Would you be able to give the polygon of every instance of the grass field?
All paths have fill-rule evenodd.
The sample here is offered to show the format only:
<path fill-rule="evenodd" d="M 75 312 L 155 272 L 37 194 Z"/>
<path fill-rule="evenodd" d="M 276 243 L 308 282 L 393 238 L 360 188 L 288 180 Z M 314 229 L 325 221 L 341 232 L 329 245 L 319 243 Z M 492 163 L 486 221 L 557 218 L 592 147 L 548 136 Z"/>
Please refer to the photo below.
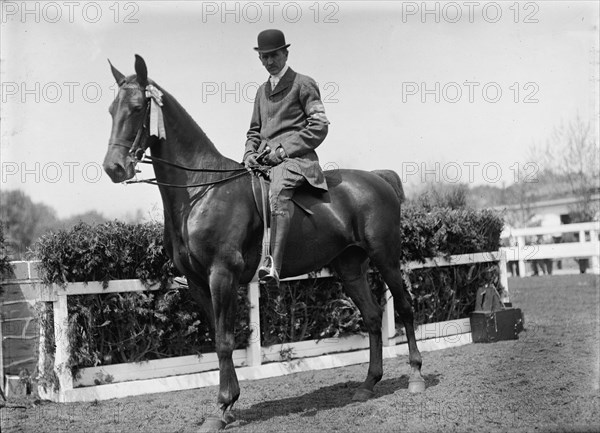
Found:
<path fill-rule="evenodd" d="M 518 340 L 484 344 L 475 344 L 423 354 L 423 373 L 428 387 L 424 394 L 412 395 L 407 392 L 409 368 L 406 357 L 384 360 L 384 379 L 375 387 L 376 397 L 365 403 L 353 403 L 350 396 L 366 375 L 366 364 L 255 381 L 241 382 L 242 394 L 235 410 L 237 421 L 227 426 L 226 432 L 416 432 L 435 431 L 445 432 L 568 431 L 600 431 L 599 351 L 600 347 L 600 277 L 592 275 L 534 277 L 509 280 L 511 302 L 525 313 L 526 329 Z M 213 411 L 216 387 L 159 394 L 93 403 L 58 404 L 24 399 L 27 409 L 0 409 L 2 432 L 191 432 L 198 429 L 206 415 Z"/>

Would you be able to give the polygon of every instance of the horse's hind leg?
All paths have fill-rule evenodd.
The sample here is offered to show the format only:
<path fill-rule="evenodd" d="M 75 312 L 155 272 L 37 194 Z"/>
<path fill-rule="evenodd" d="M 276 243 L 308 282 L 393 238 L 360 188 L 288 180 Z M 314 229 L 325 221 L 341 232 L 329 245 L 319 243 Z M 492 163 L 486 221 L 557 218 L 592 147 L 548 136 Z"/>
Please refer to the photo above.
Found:
<path fill-rule="evenodd" d="M 341 254 L 333 263 L 335 269 L 341 278 L 346 292 L 358 307 L 369 333 L 370 351 L 370 359 L 367 377 L 365 381 L 353 396 L 353 401 L 365 401 L 374 395 L 373 388 L 381 379 L 383 374 L 382 357 L 382 335 L 381 331 L 382 321 L 382 310 L 375 300 L 370 290 L 366 276 L 368 268 L 368 258 L 365 252 L 357 247 L 350 247 Z"/>
<path fill-rule="evenodd" d="M 425 390 L 425 383 L 421 374 L 422 358 L 417 346 L 414 328 L 414 319 L 413 310 L 410 297 L 403 285 L 400 266 L 398 261 L 398 264 L 382 265 L 377 266 L 390 290 L 393 296 L 395 308 L 399 315 L 404 325 L 408 341 L 409 353 L 409 361 L 411 368 L 411 374 L 409 380 L 409 392 L 416 393 L 421 392 Z"/>

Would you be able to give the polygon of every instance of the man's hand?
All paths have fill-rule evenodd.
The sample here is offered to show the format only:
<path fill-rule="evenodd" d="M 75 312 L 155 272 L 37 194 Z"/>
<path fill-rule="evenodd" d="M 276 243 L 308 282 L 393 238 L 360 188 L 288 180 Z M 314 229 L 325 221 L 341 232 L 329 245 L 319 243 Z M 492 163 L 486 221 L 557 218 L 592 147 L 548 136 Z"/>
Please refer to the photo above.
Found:
<path fill-rule="evenodd" d="M 248 155 L 244 161 L 244 166 L 250 168 L 254 167 L 259 166 L 259 164 L 257 160 L 258 154 L 259 153 L 252 153 Z"/>
<path fill-rule="evenodd" d="M 272 149 L 270 153 L 264 157 L 263 161 L 268 165 L 271 166 L 275 166 L 283 162 L 284 160 L 284 152 L 283 152 L 281 147 L 279 147 L 275 149 Z"/>

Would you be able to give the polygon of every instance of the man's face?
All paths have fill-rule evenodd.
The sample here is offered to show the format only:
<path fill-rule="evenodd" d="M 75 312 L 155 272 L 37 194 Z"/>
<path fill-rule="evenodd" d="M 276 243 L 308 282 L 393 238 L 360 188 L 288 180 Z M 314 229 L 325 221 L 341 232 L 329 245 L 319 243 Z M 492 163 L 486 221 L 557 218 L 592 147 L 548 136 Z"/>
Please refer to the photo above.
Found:
<path fill-rule="evenodd" d="M 266 69 L 270 75 L 275 75 L 279 73 L 284 67 L 286 63 L 288 55 L 286 49 L 281 49 L 274 52 L 266 53 L 260 53 L 259 58 Z"/>

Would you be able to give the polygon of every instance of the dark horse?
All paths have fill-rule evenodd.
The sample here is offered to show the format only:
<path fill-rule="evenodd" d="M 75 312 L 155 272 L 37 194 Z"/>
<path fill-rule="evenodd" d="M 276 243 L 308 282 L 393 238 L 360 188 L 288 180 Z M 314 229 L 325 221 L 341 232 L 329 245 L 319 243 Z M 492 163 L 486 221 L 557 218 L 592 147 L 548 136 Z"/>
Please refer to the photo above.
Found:
<path fill-rule="evenodd" d="M 232 359 L 236 313 L 236 292 L 239 286 L 251 281 L 259 264 L 264 227 L 253 194 L 250 175 L 239 163 L 222 156 L 199 126 L 172 96 L 149 79 L 144 59 L 136 55 L 135 67 L 136 75 L 126 77 L 110 65 L 120 90 L 110 108 L 113 121 L 108 149 L 103 165 L 113 182 L 122 182 L 134 177 L 136 161 L 146 148 L 150 148 L 157 183 L 163 200 L 165 225 L 164 241 L 166 250 L 176 266 L 188 279 L 190 288 L 213 322 L 220 373 L 218 400 L 224 420 L 231 417 L 229 410 L 239 397 L 240 390 Z M 329 187 L 329 200 L 311 202 L 312 213 L 295 211 L 281 274 L 283 278 L 310 272 L 331 264 L 343 281 L 345 290 L 358 307 L 369 333 L 370 361 L 366 380 L 354 395 L 354 399 L 363 401 L 374 395 L 373 388 L 382 377 L 382 311 L 367 285 L 368 260 L 377 267 L 393 296 L 395 306 L 404 324 L 408 341 L 410 367 L 409 392 L 420 392 L 426 388 L 420 371 L 422 360 L 416 344 L 411 301 L 402 283 L 400 263 L 400 204 L 402 196 L 400 179 L 395 172 L 385 170 L 374 172 L 355 170 L 325 171 Z M 152 97 L 145 91 L 153 87 L 162 91 L 162 108 L 166 137 L 161 140 L 147 131 Z M 189 171 L 172 165 L 224 170 L 210 173 Z M 210 186 L 202 185 L 216 180 L 224 181 Z M 220 420 L 216 427 L 223 427 L 225 422 Z"/>

